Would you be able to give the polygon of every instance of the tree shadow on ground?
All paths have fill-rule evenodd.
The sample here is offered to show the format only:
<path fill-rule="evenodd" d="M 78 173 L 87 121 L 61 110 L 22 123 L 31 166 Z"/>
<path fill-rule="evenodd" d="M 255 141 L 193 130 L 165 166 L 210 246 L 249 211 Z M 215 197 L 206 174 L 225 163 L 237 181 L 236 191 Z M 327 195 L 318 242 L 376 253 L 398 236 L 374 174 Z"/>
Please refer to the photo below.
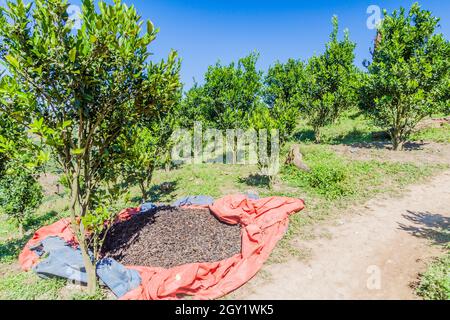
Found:
<path fill-rule="evenodd" d="M 167 182 L 161 183 L 162 184 L 152 186 L 148 192 L 148 201 L 153 202 L 161 202 L 162 200 L 166 200 L 170 201 L 175 199 L 175 194 L 173 193 L 177 190 L 178 186 L 178 180 L 174 180 L 174 181 Z M 137 196 L 132 199 L 133 202 L 138 202 L 142 200 L 140 196 Z"/>
<path fill-rule="evenodd" d="M 303 129 L 301 130 L 300 130 L 293 135 L 293 139 L 298 142 L 311 142 L 315 141 L 314 131 L 310 129 Z"/>
<path fill-rule="evenodd" d="M 391 141 L 373 141 L 371 142 L 361 142 L 357 143 L 345 144 L 353 148 L 360 149 L 381 150 L 393 150 Z M 407 142 L 404 146 L 403 151 L 417 151 L 424 150 L 424 146 L 428 145 L 425 143 Z"/>
<path fill-rule="evenodd" d="M 42 215 L 30 217 L 25 224 L 26 231 L 27 230 L 34 230 L 39 228 L 50 223 L 54 222 L 59 214 L 58 212 L 54 211 L 50 211 Z"/>
<path fill-rule="evenodd" d="M 0 263 L 9 262 L 17 259 L 20 253 L 26 244 L 33 235 L 34 231 L 44 226 L 54 222 L 58 216 L 58 212 L 54 211 L 50 211 L 45 214 L 37 216 L 32 217 L 27 220 L 24 226 L 26 231 L 26 235 L 22 237 L 18 238 L 12 238 L 0 243 Z"/>
<path fill-rule="evenodd" d="M 450 218 L 443 216 L 439 214 L 435 214 L 428 212 L 419 212 L 407 211 L 408 213 L 403 215 L 403 217 L 415 225 L 408 225 L 399 223 L 400 229 L 407 232 L 416 237 L 424 239 L 430 240 L 434 243 L 440 245 L 446 245 L 450 243 Z"/>
<path fill-rule="evenodd" d="M 360 143 L 367 143 L 367 144 L 378 141 L 386 141 L 388 144 L 389 135 L 385 132 L 369 132 L 362 130 L 356 129 L 351 131 L 344 134 L 339 135 L 330 137 L 323 137 L 323 143 L 335 145 L 341 144 L 346 145 L 350 145 Z M 300 142 L 315 142 L 315 138 L 314 131 L 310 129 L 303 129 L 295 133 L 293 137 L 295 141 Z"/>
<path fill-rule="evenodd" d="M 256 187 L 270 187 L 270 178 L 267 176 L 262 175 L 258 174 L 253 174 L 249 176 L 244 178 L 240 177 L 238 178 L 238 182 L 242 184 L 245 184 L 249 186 Z"/>
<path fill-rule="evenodd" d="M 20 253 L 25 245 L 29 240 L 32 236 L 25 236 L 19 239 L 14 239 L 8 240 L 5 242 L 1 242 L 0 245 L 0 263 L 4 263 L 13 261 L 17 259 Z"/>

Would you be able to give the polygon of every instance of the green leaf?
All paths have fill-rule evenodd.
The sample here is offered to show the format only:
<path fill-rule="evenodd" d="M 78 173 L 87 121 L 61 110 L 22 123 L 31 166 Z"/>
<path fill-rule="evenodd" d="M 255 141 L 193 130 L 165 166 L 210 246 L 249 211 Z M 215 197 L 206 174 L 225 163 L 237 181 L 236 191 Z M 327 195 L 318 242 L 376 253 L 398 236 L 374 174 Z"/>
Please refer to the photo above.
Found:
<path fill-rule="evenodd" d="M 20 65 L 19 64 L 18 60 L 14 57 L 10 55 L 6 55 L 5 58 L 14 68 L 19 68 Z"/>
<path fill-rule="evenodd" d="M 71 151 L 72 155 L 78 155 L 83 154 L 85 150 L 84 148 L 79 148 L 81 149 L 72 149 Z"/>
<path fill-rule="evenodd" d="M 77 51 L 76 48 L 74 48 L 70 50 L 69 54 L 69 58 L 72 63 L 74 63 L 76 58 Z"/>
<path fill-rule="evenodd" d="M 154 26 L 152 22 L 149 19 L 147 22 L 147 31 L 149 34 L 153 34 L 154 30 Z"/>
<path fill-rule="evenodd" d="M 70 126 L 71 126 L 72 122 L 71 120 L 68 120 L 64 121 L 62 125 L 61 124 L 62 129 L 64 129 Z"/>

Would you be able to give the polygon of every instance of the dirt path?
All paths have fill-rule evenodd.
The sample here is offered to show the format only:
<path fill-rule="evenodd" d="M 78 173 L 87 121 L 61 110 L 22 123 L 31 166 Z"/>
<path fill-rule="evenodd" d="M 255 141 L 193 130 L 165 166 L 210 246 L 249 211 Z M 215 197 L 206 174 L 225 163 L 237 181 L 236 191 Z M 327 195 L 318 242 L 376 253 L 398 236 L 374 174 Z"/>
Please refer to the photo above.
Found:
<path fill-rule="evenodd" d="M 369 201 L 365 206 L 353 209 L 356 214 L 344 214 L 342 219 L 331 224 L 314 227 L 314 233 L 331 235 L 302 242 L 302 248 L 310 250 L 311 258 L 306 261 L 291 261 L 287 263 L 267 266 L 262 274 L 237 293 L 237 298 L 248 299 L 417 299 L 411 287 L 411 283 L 416 280 L 418 274 L 426 269 L 426 262 L 443 251 L 442 244 L 449 240 L 447 231 L 450 227 L 450 171 L 446 171 L 426 184 L 410 187 L 403 198 L 383 198 Z"/>

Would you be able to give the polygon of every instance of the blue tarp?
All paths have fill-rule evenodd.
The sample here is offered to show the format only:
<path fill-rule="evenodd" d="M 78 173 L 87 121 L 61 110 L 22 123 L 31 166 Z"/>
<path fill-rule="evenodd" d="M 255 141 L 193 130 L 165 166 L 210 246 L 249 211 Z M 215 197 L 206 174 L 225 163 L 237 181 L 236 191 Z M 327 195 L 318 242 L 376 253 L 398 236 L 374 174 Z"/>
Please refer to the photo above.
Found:
<path fill-rule="evenodd" d="M 138 287 L 141 282 L 141 278 L 139 274 L 136 270 L 131 270 L 124 267 L 124 266 L 113 259 L 107 258 L 103 259 L 97 263 L 97 274 L 100 280 L 102 280 L 105 285 L 112 290 L 112 291 L 117 297 L 121 297 L 130 291 Z"/>
<path fill-rule="evenodd" d="M 193 205 L 194 206 L 212 205 L 214 202 L 214 198 L 213 198 L 209 196 L 187 196 L 189 197 L 185 197 L 178 200 L 172 204 L 174 207 L 189 206 Z"/>
<path fill-rule="evenodd" d="M 81 251 L 70 246 L 61 238 L 57 237 L 48 237 L 39 244 L 31 249 L 44 259 L 32 269 L 37 275 L 43 278 L 58 277 L 65 278 L 83 284 L 87 284 L 87 276 L 82 257 Z M 97 265 L 97 274 L 99 278 L 116 296 L 120 297 L 139 286 L 141 282 L 140 274 L 136 271 L 127 269 L 115 260 L 107 258 L 99 261 Z"/>
<path fill-rule="evenodd" d="M 150 202 L 148 202 L 141 205 L 140 210 L 141 213 L 145 213 L 152 210 L 157 208 L 157 205 L 154 204 Z"/>

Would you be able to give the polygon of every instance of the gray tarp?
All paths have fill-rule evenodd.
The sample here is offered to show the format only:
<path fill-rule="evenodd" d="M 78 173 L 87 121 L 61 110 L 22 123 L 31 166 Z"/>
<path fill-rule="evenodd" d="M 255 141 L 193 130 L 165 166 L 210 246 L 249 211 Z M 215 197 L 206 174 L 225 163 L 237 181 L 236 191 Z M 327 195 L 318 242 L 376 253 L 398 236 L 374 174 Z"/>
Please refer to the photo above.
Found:
<path fill-rule="evenodd" d="M 34 251 L 44 259 L 32 269 L 42 278 L 58 277 L 65 278 L 83 284 L 87 284 L 87 276 L 82 257 L 81 251 L 70 246 L 62 239 L 58 237 L 48 237 L 39 244 L 30 249 Z M 137 271 L 128 269 L 116 261 L 108 258 L 99 261 L 97 265 L 97 274 L 100 280 L 108 287 L 109 287 L 116 296 L 121 297 L 133 289 L 137 288 L 141 284 L 141 279 Z"/>

